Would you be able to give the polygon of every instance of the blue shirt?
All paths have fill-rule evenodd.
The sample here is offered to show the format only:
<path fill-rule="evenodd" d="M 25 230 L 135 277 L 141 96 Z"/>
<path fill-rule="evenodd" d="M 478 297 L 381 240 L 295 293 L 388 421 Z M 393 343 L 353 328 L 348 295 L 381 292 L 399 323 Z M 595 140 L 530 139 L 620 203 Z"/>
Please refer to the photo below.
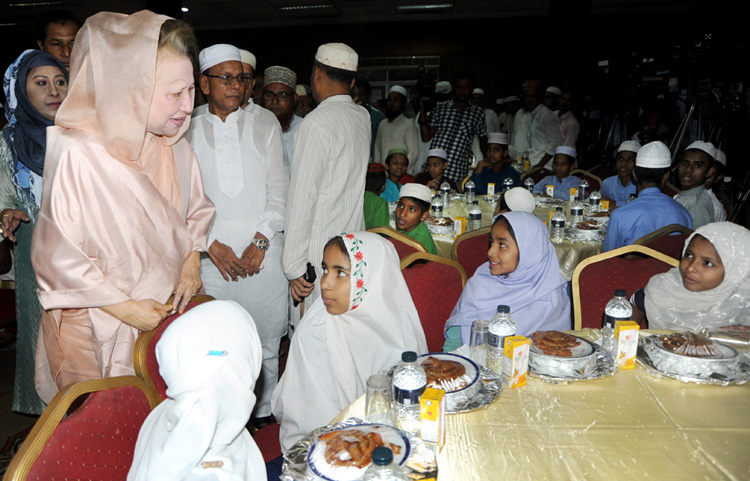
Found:
<path fill-rule="evenodd" d="M 632 243 L 636 240 L 662 227 L 672 224 L 679 224 L 688 228 L 692 229 L 693 223 L 688 211 L 681 205 L 668 196 L 660 192 L 659 188 L 653 187 L 642 190 L 636 199 L 625 205 L 614 210 L 611 215 L 608 223 L 607 234 L 603 244 L 603 251 L 609 251 Z"/>
<path fill-rule="evenodd" d="M 560 181 L 555 175 L 551 175 L 544 178 L 534 186 L 534 193 L 537 194 L 546 193 L 546 185 L 554 185 L 554 198 L 560 199 L 566 201 L 570 200 L 570 188 L 578 188 L 581 179 L 575 176 L 567 176 Z"/>
<path fill-rule="evenodd" d="M 616 203 L 617 207 L 621 207 L 625 205 L 631 194 L 636 194 L 637 189 L 635 184 L 633 183 L 632 178 L 627 186 L 623 187 L 617 175 L 606 178 L 602 183 L 601 188 L 601 193 L 608 198 L 614 200 Z"/>
<path fill-rule="evenodd" d="M 495 183 L 495 192 L 499 193 L 504 189 L 503 182 L 508 176 L 512 179 L 514 183 L 513 187 L 523 187 L 520 176 L 516 170 L 511 166 L 506 166 L 495 174 L 489 166 L 486 166 L 479 174 L 473 173 L 471 179 L 475 184 L 477 194 L 487 194 L 487 189 L 488 183 Z"/>
<path fill-rule="evenodd" d="M 395 202 L 399 200 L 400 194 L 399 195 L 401 184 L 396 184 L 389 179 L 386 180 L 385 190 L 379 195 L 389 203 Z"/>

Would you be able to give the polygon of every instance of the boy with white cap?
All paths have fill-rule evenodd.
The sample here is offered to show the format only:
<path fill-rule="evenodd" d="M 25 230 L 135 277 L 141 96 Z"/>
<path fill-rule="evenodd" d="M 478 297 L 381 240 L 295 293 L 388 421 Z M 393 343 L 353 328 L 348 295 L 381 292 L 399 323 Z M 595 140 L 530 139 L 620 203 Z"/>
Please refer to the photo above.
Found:
<path fill-rule="evenodd" d="M 636 195 L 636 186 L 633 180 L 633 173 L 635 166 L 635 159 L 641 144 L 636 141 L 626 140 L 619 147 L 615 167 L 617 174 L 607 178 L 602 182 L 601 189 L 602 199 L 609 200 L 618 206 L 622 206 L 626 204 L 631 195 Z"/>
<path fill-rule="evenodd" d="M 438 191 L 443 182 L 448 182 L 452 190 L 457 191 L 457 184 L 443 175 L 448 163 L 448 155 L 446 151 L 442 149 L 437 148 L 429 150 L 425 167 L 426 171 L 418 174 L 415 178 L 415 182 L 429 187 Z"/>
<path fill-rule="evenodd" d="M 398 231 L 421 243 L 429 253 L 437 255 L 437 251 L 432 236 L 423 222 L 430 217 L 430 207 L 432 198 L 430 189 L 426 186 L 415 183 L 411 183 L 401 187 L 400 194 L 395 214 L 396 220 L 396 226 Z"/>
<path fill-rule="evenodd" d="M 603 243 L 603 251 L 609 251 L 632 243 L 639 238 L 660 228 L 672 224 L 679 224 L 692 229 L 693 223 L 689 213 L 683 206 L 661 192 L 662 187 L 668 178 L 671 166 L 671 154 L 668 147 L 660 141 L 653 141 L 641 147 L 637 153 L 634 174 L 637 181 L 637 198 L 612 212 L 608 225 L 606 238 Z"/>
<path fill-rule="evenodd" d="M 412 120 L 403 115 L 408 103 L 407 89 L 399 85 L 395 85 L 390 88 L 387 98 L 386 111 L 386 118 L 380 122 L 377 131 L 373 162 L 384 163 L 388 152 L 395 147 L 402 147 L 406 149 L 409 165 L 413 165 L 417 159 L 419 151 L 419 135 L 418 128 Z"/>
<path fill-rule="evenodd" d="M 561 89 L 555 86 L 549 86 L 545 91 L 543 98 L 543 104 L 553 112 L 559 110 L 559 100 L 562 93 Z"/>
<path fill-rule="evenodd" d="M 503 193 L 497 205 L 494 213 L 495 217 L 496 215 L 512 211 L 517 211 L 530 213 L 534 213 L 536 203 L 532 193 L 523 187 L 514 187 Z"/>
<path fill-rule="evenodd" d="M 580 178 L 570 175 L 571 170 L 574 168 L 576 159 L 576 152 L 575 148 L 567 146 L 560 146 L 556 148 L 552 166 L 554 174 L 544 178 L 534 186 L 534 193 L 537 194 L 545 195 L 547 185 L 554 185 L 554 197 L 563 200 L 570 200 L 570 189 L 579 187 Z"/>
<path fill-rule="evenodd" d="M 513 182 L 513 187 L 518 187 L 522 185 L 520 176 L 516 170 L 510 165 L 512 161 L 508 156 L 508 138 L 507 134 L 496 132 L 488 133 L 488 139 L 487 154 L 483 160 L 479 162 L 472 175 L 471 179 L 475 184 L 477 194 L 486 194 L 488 191 L 488 183 L 495 183 L 495 188 L 498 193 L 503 189 L 503 183 L 506 178 L 510 178 Z"/>
<path fill-rule="evenodd" d="M 709 142 L 695 141 L 684 150 L 678 166 L 678 176 L 682 191 L 673 199 L 683 205 L 691 215 L 695 229 L 714 221 L 714 210 L 711 198 L 704 185 L 708 177 L 712 176 L 715 171 L 714 165 L 716 157 L 716 148 Z"/>
<path fill-rule="evenodd" d="M 716 222 L 726 221 L 727 213 L 722 203 L 715 194 L 712 189 L 713 185 L 719 183 L 723 182 L 724 176 L 724 170 L 726 166 L 726 155 L 721 150 L 716 149 L 717 156 L 713 175 L 708 176 L 704 185 L 712 201 L 714 209 L 714 218 Z"/>

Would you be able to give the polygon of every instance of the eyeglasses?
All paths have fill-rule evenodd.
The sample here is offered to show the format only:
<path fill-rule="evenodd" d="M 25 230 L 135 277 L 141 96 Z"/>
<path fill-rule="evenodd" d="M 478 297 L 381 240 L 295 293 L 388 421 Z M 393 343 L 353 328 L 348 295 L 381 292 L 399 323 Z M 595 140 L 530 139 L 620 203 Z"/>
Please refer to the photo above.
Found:
<path fill-rule="evenodd" d="M 288 102 L 291 96 L 289 93 L 282 91 L 277 93 L 270 91 L 264 91 L 263 96 L 264 100 L 272 102 L 274 98 L 277 98 L 280 103 Z"/>
<path fill-rule="evenodd" d="M 222 75 L 216 75 L 204 74 L 204 76 L 211 78 L 215 78 L 219 80 L 222 84 L 230 86 L 234 83 L 235 79 L 240 85 L 249 85 L 251 78 L 248 76 L 242 75 L 238 76 Z"/>

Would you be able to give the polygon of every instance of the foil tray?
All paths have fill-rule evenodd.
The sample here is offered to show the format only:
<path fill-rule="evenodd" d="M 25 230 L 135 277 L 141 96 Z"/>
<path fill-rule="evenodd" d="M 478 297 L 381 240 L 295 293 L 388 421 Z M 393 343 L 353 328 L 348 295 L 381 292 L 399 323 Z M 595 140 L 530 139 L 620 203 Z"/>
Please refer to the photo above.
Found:
<path fill-rule="evenodd" d="M 372 424 L 355 417 L 340 422 L 319 428 L 313 431 L 294 444 L 284 456 L 282 475 L 279 480 L 286 481 L 312 481 L 320 480 L 308 466 L 308 454 L 322 434 L 348 427 L 364 424 Z M 409 435 L 409 441 L 411 445 L 411 452 L 405 464 L 404 469 L 411 481 L 437 479 L 437 461 L 435 453 L 431 448 L 423 443 L 421 439 Z"/>
<path fill-rule="evenodd" d="M 743 354 L 738 355 L 731 366 L 722 369 L 723 372 L 715 372 L 709 368 L 717 363 L 707 363 L 708 370 L 701 374 L 689 375 L 667 371 L 658 367 L 660 356 L 664 355 L 664 351 L 656 346 L 658 336 L 650 336 L 648 337 L 640 337 L 637 354 L 637 361 L 649 374 L 655 377 L 666 377 L 688 383 L 720 385 L 720 386 L 737 385 L 743 384 L 750 379 L 750 358 Z"/>
<path fill-rule="evenodd" d="M 557 384 L 567 384 L 572 382 L 596 380 L 613 375 L 618 371 L 611 354 L 600 346 L 588 340 L 578 337 L 582 341 L 591 344 L 595 350 L 594 354 L 595 362 L 585 370 L 573 372 L 568 376 L 563 376 L 550 374 L 538 371 L 529 364 L 529 372 L 531 376 L 542 380 L 546 382 Z"/>

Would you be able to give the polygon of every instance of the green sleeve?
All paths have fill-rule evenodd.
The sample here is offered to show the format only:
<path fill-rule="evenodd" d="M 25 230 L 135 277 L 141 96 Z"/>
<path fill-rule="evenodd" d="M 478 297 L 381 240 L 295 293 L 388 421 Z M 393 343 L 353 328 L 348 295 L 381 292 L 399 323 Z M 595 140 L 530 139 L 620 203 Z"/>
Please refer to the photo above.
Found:
<path fill-rule="evenodd" d="M 447 334 L 446 340 L 443 347 L 443 352 L 449 352 L 454 351 L 462 346 L 461 335 L 461 326 L 453 326 L 448 329 Z"/>
<path fill-rule="evenodd" d="M 364 213 L 366 228 L 367 229 L 380 226 L 384 226 L 388 227 L 390 224 L 390 213 L 388 203 L 382 198 L 374 194 L 366 192 L 364 204 Z"/>
<path fill-rule="evenodd" d="M 423 222 L 419 226 L 415 231 L 416 233 L 418 230 L 418 237 L 415 239 L 422 243 L 430 254 L 437 255 L 437 250 L 433 239 L 431 234 Z"/>

